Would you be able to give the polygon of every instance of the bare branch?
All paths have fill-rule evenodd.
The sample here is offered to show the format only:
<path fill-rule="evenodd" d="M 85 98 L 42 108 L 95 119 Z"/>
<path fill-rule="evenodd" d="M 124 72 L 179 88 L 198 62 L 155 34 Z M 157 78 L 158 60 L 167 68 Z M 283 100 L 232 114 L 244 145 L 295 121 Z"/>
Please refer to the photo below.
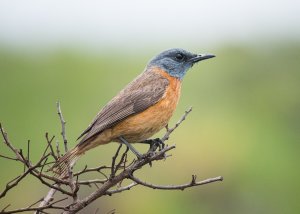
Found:
<path fill-rule="evenodd" d="M 118 157 L 120 149 L 121 149 L 123 144 L 120 143 L 118 148 L 115 154 L 112 158 L 112 162 L 111 171 L 110 179 L 114 177 L 115 175 L 115 173 L 117 169 L 115 169 L 115 162 L 117 157 Z"/>
<path fill-rule="evenodd" d="M 87 168 L 87 164 L 84 169 L 76 173 L 74 173 L 74 176 L 78 176 L 85 173 L 92 172 L 101 172 L 101 170 L 106 169 L 111 169 L 111 167 L 103 166 L 101 166 L 93 168 Z"/>
<path fill-rule="evenodd" d="M 20 162 L 25 165 L 25 172 L 6 184 L 4 191 L 0 193 L 0 198 L 5 196 L 8 191 L 19 184 L 22 179 L 29 175 L 36 177 L 42 184 L 50 188 L 46 196 L 38 200 L 27 207 L 14 210 L 6 211 L 10 204 L 3 208 L 0 213 L 6 214 L 11 213 L 16 213 L 28 211 L 34 211 L 36 214 L 41 213 L 47 213 L 51 210 L 57 212 L 62 212 L 65 214 L 71 214 L 76 213 L 97 199 L 103 196 L 116 194 L 130 189 L 138 185 L 144 186 L 148 188 L 166 190 L 184 190 L 184 189 L 216 182 L 224 180 L 221 176 L 207 179 L 201 181 L 197 181 L 197 177 L 194 175 L 189 183 L 178 185 L 158 185 L 145 182 L 134 176 L 134 172 L 153 162 L 162 160 L 170 156 L 169 151 L 175 149 L 175 145 L 167 146 L 156 152 L 154 148 L 149 150 L 142 158 L 137 160 L 133 159 L 128 165 L 127 158 L 128 147 L 122 154 L 121 151 L 122 144 L 120 144 L 115 154 L 112 158 L 112 162 L 111 166 L 101 166 L 90 168 L 86 165 L 82 170 L 75 173 L 68 167 L 69 176 L 66 179 L 58 178 L 43 171 L 44 167 L 50 163 L 46 163 L 50 155 L 56 162 L 60 157 L 59 144 L 56 142 L 56 151 L 52 144 L 54 137 L 50 138 L 47 132 L 46 134 L 47 146 L 43 152 L 42 156 L 36 164 L 31 163 L 30 158 L 30 141 L 28 141 L 27 148 L 27 157 L 23 156 L 22 150 L 17 150 L 9 140 L 7 135 L 0 123 L 0 130 L 4 139 L 4 143 L 14 154 L 16 158 L 0 155 L 3 158 Z M 68 148 L 66 135 L 65 122 L 59 102 L 57 102 L 57 111 L 61 125 L 61 134 L 64 142 L 65 152 L 68 152 Z M 166 126 L 167 131 L 161 139 L 162 142 L 168 140 L 173 131 L 185 120 L 187 116 L 193 109 L 189 108 L 172 129 Z M 78 178 L 91 172 L 97 172 L 103 175 L 105 179 L 91 179 L 81 180 Z M 92 191 L 89 195 L 83 198 L 78 198 L 77 193 L 83 185 L 89 186 Z M 54 201 L 54 196 L 57 191 L 68 196 L 59 200 Z M 67 199 L 74 199 L 70 203 L 64 206 L 55 205 Z M 134 182 L 122 187 L 122 182 L 128 178 Z M 110 176 L 105 175 L 110 172 Z"/>
<path fill-rule="evenodd" d="M 15 179 L 12 181 L 8 183 L 7 184 L 4 190 L 0 194 L 0 198 L 4 197 L 9 190 L 16 186 L 17 186 L 18 183 L 30 173 L 35 169 L 39 167 L 42 161 L 48 157 L 46 156 L 40 160 L 37 164 L 29 168 L 21 175 L 16 178 L 18 179 Z"/>
<path fill-rule="evenodd" d="M 56 136 L 52 136 L 52 137 L 50 140 L 49 137 L 48 133 L 46 133 L 45 136 L 47 143 L 49 146 L 51 152 L 50 153 L 53 158 L 57 161 L 58 159 L 54 151 L 52 144 L 52 142 L 55 137 Z"/>
<path fill-rule="evenodd" d="M 38 207 L 39 208 L 41 208 L 45 206 L 50 202 L 57 190 L 52 188 L 51 188 L 47 194 L 42 200 Z M 58 187 L 58 184 L 56 184 L 54 185 Z M 34 213 L 37 214 L 37 212 Z"/>
<path fill-rule="evenodd" d="M 98 198 L 106 194 L 109 189 L 114 186 L 121 181 L 127 178 L 130 178 L 134 171 L 139 169 L 145 165 L 152 161 L 159 160 L 163 158 L 166 152 L 175 148 L 175 146 L 167 146 L 163 149 L 153 154 L 153 153 L 149 154 L 142 159 L 140 159 L 134 162 L 131 166 L 124 169 L 121 173 L 110 179 L 106 182 L 98 189 L 90 195 L 85 198 L 81 200 L 78 200 L 77 203 L 73 204 L 68 211 L 65 211 L 64 214 L 70 214 L 75 213 L 87 206 L 87 205 L 91 203 Z"/>
<path fill-rule="evenodd" d="M 59 158 L 62 156 L 60 154 L 59 143 L 60 142 L 56 141 L 56 149 L 57 157 Z"/>
<path fill-rule="evenodd" d="M 66 124 L 65 120 L 64 120 L 60 105 L 60 102 L 57 102 L 57 112 L 59 116 L 61 123 L 61 125 L 62 129 L 61 134 L 63 138 L 65 148 L 65 152 L 68 152 L 68 150 L 66 134 L 65 124 Z M 78 187 L 76 183 L 73 178 L 73 173 L 69 165 L 68 168 L 68 173 L 69 185 L 72 191 L 73 202 L 77 200 L 77 195 Z"/>
<path fill-rule="evenodd" d="M 2 214 L 7 208 L 11 206 L 11 204 L 8 204 L 8 205 L 4 207 L 1 211 Z"/>
<path fill-rule="evenodd" d="M 57 102 L 57 112 L 59 116 L 61 123 L 61 125 L 62 129 L 61 134 L 63 138 L 65 148 L 65 152 L 67 152 L 68 151 L 67 142 L 65 127 L 66 122 L 65 121 L 63 117 L 60 105 L 60 102 Z"/>
<path fill-rule="evenodd" d="M 192 111 L 192 107 L 191 107 L 187 110 L 186 110 L 184 114 L 178 122 L 177 122 L 173 128 L 169 129 L 168 124 L 166 127 L 167 132 L 166 133 L 161 139 L 162 143 L 163 142 L 169 139 L 169 138 L 171 134 L 175 129 L 179 127 L 179 126 L 186 118 L 188 114 Z"/>
<path fill-rule="evenodd" d="M 81 185 L 89 185 L 90 186 L 91 184 L 98 183 L 103 184 L 108 181 L 107 180 L 107 179 L 102 180 L 98 179 L 94 179 L 92 180 L 88 180 L 80 181 L 76 182 Z"/>
<path fill-rule="evenodd" d="M 11 160 L 18 161 L 20 161 L 16 158 L 13 158 L 6 156 L 0 154 L 0 157 Z"/>
<path fill-rule="evenodd" d="M 158 185 L 147 183 L 137 178 L 132 175 L 130 178 L 130 179 L 138 184 L 154 189 L 167 190 L 184 190 L 184 189 L 196 186 L 207 184 L 219 181 L 223 181 L 223 177 L 220 176 L 213 178 L 206 179 L 202 181 L 196 182 L 195 178 L 196 178 L 193 174 L 192 179 L 192 181 L 188 183 L 180 185 Z"/>
<path fill-rule="evenodd" d="M 60 200 L 49 204 L 42 207 L 31 207 L 29 206 L 27 207 L 14 210 L 6 211 L 1 211 L 1 214 L 5 214 L 18 213 L 22 212 L 31 211 L 43 212 L 46 213 L 42 210 L 48 209 L 61 210 L 66 210 L 68 209 L 64 206 L 55 206 L 54 204 L 63 201 L 61 200 Z M 66 199 L 62 199 L 64 200 Z"/>
<path fill-rule="evenodd" d="M 30 140 L 28 140 L 27 143 L 27 159 L 29 163 L 30 161 Z"/>
<path fill-rule="evenodd" d="M 124 187 L 119 188 L 114 190 L 110 190 L 106 191 L 105 195 L 107 195 L 111 196 L 111 195 L 116 193 L 120 193 L 124 191 L 129 190 L 133 187 L 139 184 L 135 183 L 132 183 Z"/>
<path fill-rule="evenodd" d="M 6 145 L 7 146 L 14 152 L 12 153 L 15 153 L 17 159 L 22 162 L 24 163 L 25 161 L 21 155 L 20 156 L 20 151 L 13 147 L 8 138 L 7 134 L 4 130 L 1 123 L 0 124 L 0 130 L 4 140 L 4 142 Z"/>

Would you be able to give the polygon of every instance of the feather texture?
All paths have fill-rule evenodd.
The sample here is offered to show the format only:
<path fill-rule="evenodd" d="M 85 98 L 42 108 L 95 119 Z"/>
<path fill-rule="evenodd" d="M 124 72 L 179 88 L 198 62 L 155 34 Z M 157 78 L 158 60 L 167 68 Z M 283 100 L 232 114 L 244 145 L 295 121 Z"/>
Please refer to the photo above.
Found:
<path fill-rule="evenodd" d="M 97 135 L 106 129 L 110 128 L 130 116 L 141 112 L 152 106 L 158 102 L 162 98 L 165 93 L 166 89 L 169 84 L 169 80 L 160 74 L 156 72 L 152 72 L 149 70 L 140 75 L 123 89 L 120 93 L 116 96 L 98 113 L 96 117 L 86 130 L 79 136 L 79 138 L 83 137 L 79 144 L 80 145 Z"/>

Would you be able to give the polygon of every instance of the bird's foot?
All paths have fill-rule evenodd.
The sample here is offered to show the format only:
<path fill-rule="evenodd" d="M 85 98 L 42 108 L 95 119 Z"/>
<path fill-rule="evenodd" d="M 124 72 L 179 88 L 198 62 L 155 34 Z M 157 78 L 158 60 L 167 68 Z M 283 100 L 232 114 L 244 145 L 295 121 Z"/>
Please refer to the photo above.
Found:
<path fill-rule="evenodd" d="M 159 148 L 159 151 L 163 149 L 165 146 L 164 142 L 159 138 L 154 138 L 156 139 L 150 139 L 140 142 L 141 143 L 149 144 L 150 146 L 149 151 L 153 151 L 152 152 L 156 151 L 157 148 Z"/>

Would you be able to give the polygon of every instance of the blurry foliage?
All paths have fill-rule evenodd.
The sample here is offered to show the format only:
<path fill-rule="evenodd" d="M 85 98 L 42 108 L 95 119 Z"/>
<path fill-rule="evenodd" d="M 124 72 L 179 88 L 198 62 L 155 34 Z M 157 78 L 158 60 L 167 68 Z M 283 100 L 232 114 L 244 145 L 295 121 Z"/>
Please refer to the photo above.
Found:
<path fill-rule="evenodd" d="M 194 109 L 188 119 L 172 137 L 169 143 L 176 143 L 177 147 L 172 158 L 163 163 L 156 164 L 151 168 L 139 173 L 140 177 L 155 183 L 179 183 L 190 180 L 183 175 L 196 174 L 201 178 L 220 175 L 224 176 L 224 182 L 196 188 L 182 192 L 162 192 L 137 188 L 129 192 L 96 201 L 85 213 L 92 213 L 98 206 L 103 213 L 115 208 L 118 213 L 249 213 L 297 213 L 300 208 L 299 164 L 300 116 L 300 45 L 288 45 L 248 48 L 230 46 L 212 51 L 217 57 L 194 66 L 183 82 L 182 97 L 177 110 L 171 121 L 174 123 L 188 106 L 192 105 Z M 76 145 L 75 139 L 86 127 L 101 107 L 121 89 L 144 69 L 146 63 L 154 53 L 144 53 L 136 55 L 110 51 L 104 55 L 71 50 L 63 50 L 50 53 L 25 53 L 0 49 L 0 119 L 14 144 L 25 149 L 27 140 L 31 139 L 32 145 L 31 157 L 35 158 L 45 146 L 44 133 L 56 134 L 61 143 L 59 132 L 60 127 L 54 103 L 60 99 L 67 125 L 67 135 L 71 145 Z M 11 208 L 23 206 L 43 196 L 46 191 L 37 185 L 38 181 L 28 179 L 0 202 L 0 209 L 9 203 L 13 204 Z M 77 167 L 100 162 L 109 163 L 116 147 L 115 143 L 96 148 L 79 160 Z M 23 167 L 11 168 L 11 162 L 0 159 L 1 174 L 0 179 L 1 191 L 5 182 L 14 177 Z M 0 153 L 8 155 L 5 147 L 0 145 Z M 141 151 L 146 151 L 145 146 L 135 145 Z M 29 196 L 20 198 L 20 194 Z"/>

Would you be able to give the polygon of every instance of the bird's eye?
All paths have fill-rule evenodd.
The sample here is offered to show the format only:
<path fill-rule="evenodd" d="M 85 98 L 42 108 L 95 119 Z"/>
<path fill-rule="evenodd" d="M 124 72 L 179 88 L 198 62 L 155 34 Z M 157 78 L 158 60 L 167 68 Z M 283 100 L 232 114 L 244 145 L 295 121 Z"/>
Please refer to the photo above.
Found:
<path fill-rule="evenodd" d="M 182 61 L 185 57 L 183 54 L 179 53 L 178 54 L 177 53 L 175 57 L 178 61 Z"/>

